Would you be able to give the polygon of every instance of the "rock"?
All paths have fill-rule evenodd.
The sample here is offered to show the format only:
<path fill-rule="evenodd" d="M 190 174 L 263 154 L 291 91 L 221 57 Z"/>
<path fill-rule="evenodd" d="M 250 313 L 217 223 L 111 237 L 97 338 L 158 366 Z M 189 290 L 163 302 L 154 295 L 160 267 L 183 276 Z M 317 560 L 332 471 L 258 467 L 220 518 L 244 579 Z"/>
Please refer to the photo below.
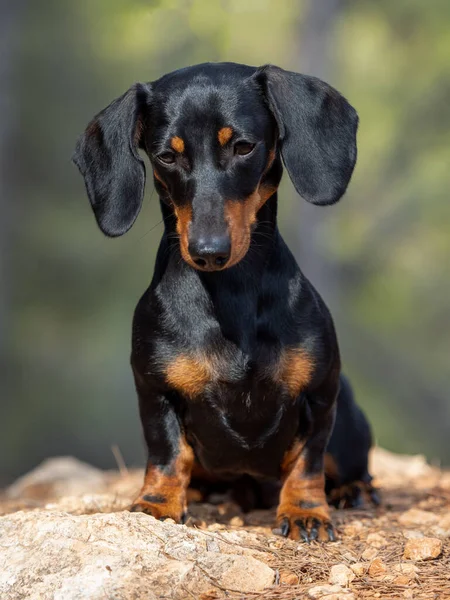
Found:
<path fill-rule="evenodd" d="M 403 530 L 403 534 L 406 539 L 417 539 L 425 537 L 423 533 L 419 531 L 415 530 Z"/>
<path fill-rule="evenodd" d="M 417 574 L 419 570 L 414 564 L 410 563 L 399 563 L 393 566 L 394 573 L 389 577 L 389 581 L 396 585 L 407 585 L 413 582 L 417 578 Z"/>
<path fill-rule="evenodd" d="M 376 557 L 378 553 L 378 549 L 371 547 L 367 547 L 363 552 L 361 556 L 362 559 L 368 561 L 372 560 Z"/>
<path fill-rule="evenodd" d="M 348 587 L 349 583 L 355 579 L 355 574 L 350 568 L 343 564 L 332 565 L 330 572 L 329 579 L 329 583 L 332 585 L 337 584 L 343 587 Z"/>
<path fill-rule="evenodd" d="M 297 585 L 299 582 L 299 578 L 295 573 L 288 571 L 281 571 L 280 574 L 280 580 L 279 580 L 281 585 Z"/>
<path fill-rule="evenodd" d="M 331 600 L 354 600 L 354 594 L 348 590 L 344 589 L 338 585 L 320 585 L 312 587 L 308 591 L 308 596 L 314 600 L 318 599 Z"/>
<path fill-rule="evenodd" d="M 6 497 L 13 499 L 45 499 L 66 496 L 78 496 L 91 493 L 104 493 L 106 485 L 106 473 L 72 457 L 59 457 L 45 460 L 36 468 L 14 482 L 6 491 Z"/>
<path fill-rule="evenodd" d="M 392 578 L 392 583 L 396 585 L 408 585 L 411 581 L 409 577 L 405 575 L 399 575 L 397 576 Z"/>
<path fill-rule="evenodd" d="M 415 508 L 411 508 L 400 516 L 398 520 L 401 525 L 406 526 L 421 526 L 426 527 L 434 524 L 438 522 L 439 517 L 433 513 Z"/>
<path fill-rule="evenodd" d="M 411 579 L 415 579 L 416 578 L 419 571 L 418 567 L 412 563 L 402 562 L 403 563 L 398 563 L 393 566 L 393 570 L 403 575 L 405 575 L 411 578 Z"/>
<path fill-rule="evenodd" d="M 226 526 L 224 524 L 218 523 L 214 523 L 208 526 L 208 530 L 213 532 L 216 531 L 226 530 Z"/>
<path fill-rule="evenodd" d="M 357 562 L 357 560 L 353 555 L 351 552 L 342 552 L 341 557 L 342 555 L 342 558 L 351 563 Z"/>
<path fill-rule="evenodd" d="M 393 482 L 397 485 L 404 482 L 422 477 L 428 477 L 434 473 L 433 468 L 428 465 L 424 456 L 420 455 L 414 456 L 410 456 L 395 454 L 380 448 L 375 448 L 372 452 L 370 458 L 370 466 L 369 471 L 373 473 L 383 484 Z"/>
<path fill-rule="evenodd" d="M 354 520 L 349 524 L 344 527 L 344 531 L 345 535 L 352 537 L 358 536 L 360 534 L 364 531 L 364 526 L 362 522 L 358 520 Z"/>
<path fill-rule="evenodd" d="M 425 538 L 408 540 L 405 546 L 403 557 L 406 559 L 419 561 L 437 558 L 442 553 L 442 541 L 437 538 L 431 538 L 423 537 Z"/>
<path fill-rule="evenodd" d="M 353 564 L 350 567 L 357 577 L 359 577 L 364 576 L 368 569 L 368 567 L 367 563 L 362 562 L 358 562 Z"/>
<path fill-rule="evenodd" d="M 261 591 L 272 584 L 274 580 L 274 573 L 272 569 L 260 561 L 250 556 L 220 555 L 200 558 L 197 563 L 205 573 L 221 586 L 227 589 L 242 593 L 253 593 Z M 195 586 L 190 590 L 195 592 Z"/>
<path fill-rule="evenodd" d="M 445 536 L 450 536 L 450 513 L 447 513 L 447 514 L 441 517 L 438 524 L 441 529 L 445 531 Z"/>
<path fill-rule="evenodd" d="M 380 558 L 375 558 L 371 563 L 368 570 L 368 574 L 372 577 L 377 577 L 384 576 L 387 572 L 387 567 Z"/>
<path fill-rule="evenodd" d="M 86 514 L 102 512 L 113 512 L 126 509 L 129 504 L 129 499 L 120 498 L 117 494 L 85 494 L 81 497 L 73 496 L 69 496 L 61 498 L 56 501 L 45 504 L 44 508 L 47 510 L 54 510 L 67 512 L 73 514 Z"/>
<path fill-rule="evenodd" d="M 231 518 L 229 522 L 229 525 L 233 527 L 242 527 L 244 524 L 244 522 L 242 518 L 238 516 L 234 516 L 236 517 Z"/>
<path fill-rule="evenodd" d="M 379 533 L 370 533 L 367 537 L 367 543 L 371 546 L 378 549 L 385 547 L 387 545 L 387 541 L 385 537 Z"/>
<path fill-rule="evenodd" d="M 274 571 L 256 557 L 264 553 L 243 548 L 240 544 L 249 544 L 244 532 L 239 539 L 240 543 L 232 543 L 230 537 L 222 539 L 213 534 L 156 520 L 141 513 L 120 512 L 116 513 L 75 516 L 63 512 L 37 510 L 28 512 L 20 512 L 0 518 L 0 536 L 2 540 L 2 569 L 0 573 L 0 598 L 38 600 L 86 600 L 144 598 L 152 600 L 163 596 L 181 600 L 191 596 L 198 597 L 210 593 L 215 584 L 242 594 L 259 592 L 273 583 Z"/>

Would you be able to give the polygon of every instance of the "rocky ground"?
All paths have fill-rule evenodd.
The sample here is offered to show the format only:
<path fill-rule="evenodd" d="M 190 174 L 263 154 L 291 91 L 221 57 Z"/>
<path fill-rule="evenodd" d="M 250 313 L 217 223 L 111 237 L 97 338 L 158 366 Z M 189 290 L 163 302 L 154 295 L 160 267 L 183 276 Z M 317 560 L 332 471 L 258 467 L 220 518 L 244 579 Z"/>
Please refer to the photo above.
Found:
<path fill-rule="evenodd" d="M 210 600 L 221 598 L 292 600 L 297 599 L 352 600 L 369 598 L 394 599 L 450 599 L 450 473 L 427 465 L 422 457 L 403 457 L 378 449 L 372 455 L 372 469 L 383 496 L 382 507 L 350 511 L 336 510 L 333 515 L 340 537 L 336 543 L 304 545 L 272 535 L 274 512 L 256 511 L 243 516 L 232 503 L 224 502 L 215 505 L 191 503 L 188 525 L 179 526 L 167 521 L 162 523 L 140 513 L 129 513 L 125 509 L 139 488 L 142 477 L 141 471 L 103 472 L 70 458 L 51 459 L 12 485 L 0 499 L 0 600 L 76 600 L 189 599 Z"/>

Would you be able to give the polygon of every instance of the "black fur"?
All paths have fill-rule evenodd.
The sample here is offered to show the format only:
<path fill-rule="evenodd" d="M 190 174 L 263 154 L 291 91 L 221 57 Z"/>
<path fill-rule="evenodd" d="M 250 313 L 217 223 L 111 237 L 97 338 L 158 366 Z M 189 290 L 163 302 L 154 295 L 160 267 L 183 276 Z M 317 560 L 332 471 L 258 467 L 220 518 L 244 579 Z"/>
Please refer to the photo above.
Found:
<path fill-rule="evenodd" d="M 302 444 L 303 478 L 316 478 L 323 473 L 324 454 L 333 426 L 340 380 L 340 358 L 332 319 L 320 296 L 301 271 L 277 229 L 277 187 L 282 176 L 282 159 L 299 194 L 314 204 L 333 204 L 344 194 L 356 160 L 357 113 L 337 91 L 317 79 L 288 72 L 273 66 L 257 68 L 230 63 L 206 64 L 179 70 L 149 84 L 138 84 L 94 118 L 78 144 L 74 159 L 84 176 L 88 192 L 99 226 L 106 235 L 121 235 L 133 224 L 142 203 L 145 170 L 137 148 L 144 148 L 151 160 L 165 225 L 151 284 L 141 299 L 134 315 L 132 362 L 148 454 L 149 482 L 154 469 L 168 477 L 177 476 L 176 462 L 183 438 L 194 451 L 196 465 L 215 480 L 239 480 L 250 476 L 256 480 L 278 480 L 283 474 L 282 464 L 297 441 Z M 334 433 L 328 448 L 338 465 L 341 479 L 333 487 L 366 477 L 370 434 L 344 381 Z M 284 367 L 292 351 L 305 362 L 305 383 L 292 398 L 296 369 L 301 374 L 302 363 Z M 151 483 L 145 497 L 163 498 L 161 490 Z M 299 519 L 281 525 L 283 533 L 293 532 Z M 299 507 L 307 511 L 316 503 L 302 497 Z M 187 374 L 192 373 L 183 385 L 173 383 Z M 330 539 L 334 539 L 328 522 L 323 524 Z M 310 534 L 317 535 L 316 518 Z M 251 204 L 257 207 L 252 223 Z M 183 234 L 181 213 L 187 224 Z M 194 258 L 192 248 L 202 249 Z M 231 251 L 223 251 L 225 239 Z"/>

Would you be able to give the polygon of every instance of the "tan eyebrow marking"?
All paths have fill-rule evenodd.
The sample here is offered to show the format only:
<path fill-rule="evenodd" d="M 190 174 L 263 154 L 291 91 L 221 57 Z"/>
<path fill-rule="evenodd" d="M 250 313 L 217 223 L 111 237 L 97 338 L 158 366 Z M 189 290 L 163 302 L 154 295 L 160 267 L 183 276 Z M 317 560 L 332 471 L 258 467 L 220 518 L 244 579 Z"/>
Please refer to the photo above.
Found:
<path fill-rule="evenodd" d="M 179 153 L 183 153 L 185 149 L 185 145 L 183 139 L 177 136 L 173 136 L 170 143 L 172 148 L 172 149 Z"/>
<path fill-rule="evenodd" d="M 222 127 L 218 132 L 218 140 L 221 146 L 224 146 L 231 138 L 233 134 L 233 129 L 230 127 Z"/>

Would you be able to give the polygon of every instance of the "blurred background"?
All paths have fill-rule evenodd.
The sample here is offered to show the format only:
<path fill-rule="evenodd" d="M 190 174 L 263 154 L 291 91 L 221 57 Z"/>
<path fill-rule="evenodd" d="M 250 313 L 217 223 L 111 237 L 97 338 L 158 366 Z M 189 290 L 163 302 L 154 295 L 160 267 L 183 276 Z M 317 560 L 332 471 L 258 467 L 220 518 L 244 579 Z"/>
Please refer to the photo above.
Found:
<path fill-rule="evenodd" d="M 430 460 L 450 465 L 450 199 L 450 2 L 446 0 L 304 0 L 76 0 L 18 0 L 0 3 L 0 424 L 0 484 L 4 484 L 51 455 L 70 454 L 101 467 L 115 467 L 111 446 L 118 445 L 127 465 L 143 465 L 144 452 L 129 362 L 131 321 L 134 306 L 151 279 L 156 250 L 162 230 L 158 199 L 149 180 L 144 207 L 133 229 L 121 239 L 104 239 L 95 223 L 80 176 L 70 160 L 75 141 L 93 115 L 137 81 L 150 81 L 169 71 L 197 62 L 226 60 L 256 65 L 269 63 L 321 77 L 340 90 L 360 112 L 359 158 L 349 191 L 339 204 L 331 208 L 311 207 L 296 195 L 286 175 L 280 195 L 280 227 L 303 269 L 331 308 L 339 335 L 345 370 L 352 377 L 358 399 L 372 421 L 377 443 L 394 451 L 426 454 Z"/>

